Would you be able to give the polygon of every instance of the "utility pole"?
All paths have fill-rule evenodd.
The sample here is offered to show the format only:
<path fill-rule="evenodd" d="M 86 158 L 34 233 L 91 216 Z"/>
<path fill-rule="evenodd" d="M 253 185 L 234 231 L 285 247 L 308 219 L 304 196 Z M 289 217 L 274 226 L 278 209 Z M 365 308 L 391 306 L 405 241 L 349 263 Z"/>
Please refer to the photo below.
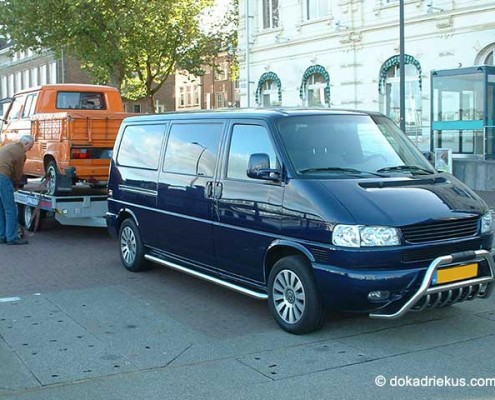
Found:
<path fill-rule="evenodd" d="M 404 31 L 404 0 L 399 0 L 399 29 L 400 31 L 399 35 L 400 45 L 399 43 L 400 51 L 399 61 L 400 65 L 400 89 L 399 93 L 400 97 L 400 128 L 404 133 L 406 132 L 405 99 L 405 72 Z"/>
<path fill-rule="evenodd" d="M 246 39 L 245 43 L 246 47 L 246 54 L 245 58 L 246 66 L 246 82 L 247 104 L 248 109 L 251 105 L 250 96 L 250 82 L 251 78 L 250 73 L 250 13 L 249 0 L 245 0 L 245 31 Z"/>

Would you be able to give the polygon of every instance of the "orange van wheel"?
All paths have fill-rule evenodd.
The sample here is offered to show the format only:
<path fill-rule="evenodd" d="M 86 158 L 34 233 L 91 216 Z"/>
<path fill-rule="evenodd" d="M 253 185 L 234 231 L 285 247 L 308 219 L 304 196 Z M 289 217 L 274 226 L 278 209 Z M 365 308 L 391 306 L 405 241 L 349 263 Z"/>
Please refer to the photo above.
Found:
<path fill-rule="evenodd" d="M 46 182 L 47 194 L 52 195 L 57 195 L 59 190 L 60 182 L 60 174 L 59 170 L 55 161 L 50 161 L 47 166 L 46 172 L 45 177 L 46 175 Z"/>

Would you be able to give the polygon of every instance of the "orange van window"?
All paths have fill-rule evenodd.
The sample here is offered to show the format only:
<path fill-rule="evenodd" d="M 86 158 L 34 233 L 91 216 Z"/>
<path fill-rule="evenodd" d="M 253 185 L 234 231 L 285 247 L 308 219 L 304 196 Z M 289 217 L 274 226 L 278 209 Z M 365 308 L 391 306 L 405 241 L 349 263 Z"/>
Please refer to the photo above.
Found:
<path fill-rule="evenodd" d="M 14 97 L 13 103 L 10 109 L 10 111 L 8 117 L 9 120 L 14 120 L 19 118 L 22 105 L 25 99 L 25 96 Z"/>
<path fill-rule="evenodd" d="M 57 93 L 56 109 L 82 109 L 101 110 L 105 110 L 106 106 L 103 93 L 91 92 L 76 92 L 62 91 Z"/>

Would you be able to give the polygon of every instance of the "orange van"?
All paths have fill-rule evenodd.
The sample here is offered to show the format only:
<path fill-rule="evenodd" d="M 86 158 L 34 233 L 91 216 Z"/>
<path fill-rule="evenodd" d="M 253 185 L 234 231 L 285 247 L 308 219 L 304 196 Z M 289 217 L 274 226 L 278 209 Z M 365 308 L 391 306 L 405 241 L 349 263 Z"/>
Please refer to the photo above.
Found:
<path fill-rule="evenodd" d="M 126 117 L 132 115 L 124 112 L 124 107 L 119 91 L 115 88 L 107 86 L 79 84 L 51 84 L 19 92 L 14 97 L 6 112 L 1 135 L 1 144 L 18 140 L 23 134 L 31 134 L 35 140 L 33 148 L 28 152 L 24 170 L 25 175 L 29 177 L 41 177 L 46 176 L 48 193 L 52 195 L 69 191 L 76 182 L 83 181 L 93 186 L 105 186 L 108 180 L 109 164 L 115 139 L 122 121 Z"/>

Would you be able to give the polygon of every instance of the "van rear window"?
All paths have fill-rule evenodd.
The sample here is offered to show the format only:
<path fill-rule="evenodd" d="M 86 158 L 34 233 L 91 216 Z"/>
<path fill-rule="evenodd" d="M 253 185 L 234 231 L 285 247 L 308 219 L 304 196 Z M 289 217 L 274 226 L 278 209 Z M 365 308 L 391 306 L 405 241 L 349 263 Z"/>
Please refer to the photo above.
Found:
<path fill-rule="evenodd" d="M 162 142 L 166 128 L 166 124 L 159 124 L 155 125 L 138 125 L 140 126 L 131 125 L 126 127 L 123 133 L 117 157 L 117 163 L 122 166 L 140 168 L 144 169 L 157 170 L 158 167 Z"/>
<path fill-rule="evenodd" d="M 103 93 L 91 92 L 64 92 L 62 91 L 57 93 L 56 109 L 81 109 L 104 110 L 107 108 L 105 102 Z"/>

